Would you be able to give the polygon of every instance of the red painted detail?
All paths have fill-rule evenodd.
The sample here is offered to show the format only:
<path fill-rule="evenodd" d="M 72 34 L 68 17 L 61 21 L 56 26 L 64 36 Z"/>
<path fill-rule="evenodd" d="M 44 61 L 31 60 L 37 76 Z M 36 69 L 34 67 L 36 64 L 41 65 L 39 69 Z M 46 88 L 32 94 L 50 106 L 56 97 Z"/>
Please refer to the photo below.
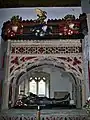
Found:
<path fill-rule="evenodd" d="M 19 65 L 18 57 L 15 57 L 14 60 L 11 61 L 11 63 L 18 65 Z"/>
<path fill-rule="evenodd" d="M 37 57 L 25 57 L 25 61 L 30 60 L 35 58 Z"/>
<path fill-rule="evenodd" d="M 12 47 L 11 49 L 11 53 L 15 53 L 15 47 Z"/>
<path fill-rule="evenodd" d="M 34 61 L 37 61 L 38 59 L 39 58 L 35 58 Z"/>
<path fill-rule="evenodd" d="M 74 58 L 73 65 L 81 64 L 81 61 L 79 60 L 75 57 Z"/>
<path fill-rule="evenodd" d="M 38 50 L 41 54 L 46 50 L 42 47 L 41 46 Z"/>
<path fill-rule="evenodd" d="M 20 60 L 24 62 L 25 62 L 25 57 L 22 57 Z"/>

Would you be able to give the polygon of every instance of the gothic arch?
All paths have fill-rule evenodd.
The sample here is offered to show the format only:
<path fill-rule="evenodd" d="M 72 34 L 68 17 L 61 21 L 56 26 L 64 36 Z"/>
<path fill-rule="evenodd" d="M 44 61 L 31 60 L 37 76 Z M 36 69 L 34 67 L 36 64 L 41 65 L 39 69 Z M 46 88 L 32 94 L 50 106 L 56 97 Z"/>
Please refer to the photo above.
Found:
<path fill-rule="evenodd" d="M 74 84 L 76 85 L 80 83 L 80 82 L 77 81 L 80 79 L 77 80 L 75 75 L 71 72 L 69 70 L 69 72 L 65 70 L 66 69 L 61 66 L 59 66 L 51 64 L 39 64 L 41 65 L 36 66 L 38 65 L 34 65 L 33 67 L 27 69 L 25 73 L 23 70 L 18 76 L 16 80 L 16 85 L 17 85 L 19 80 L 22 80 L 28 77 L 29 77 L 29 72 L 30 72 L 36 68 L 38 68 L 44 65 L 50 65 L 55 67 L 56 68 L 62 69 L 64 72 L 69 73 L 67 74 L 73 78 L 74 79 L 72 79 Z M 15 84 L 15 81 L 14 82 Z"/>
<path fill-rule="evenodd" d="M 80 70 L 75 67 L 77 66 L 74 66 L 70 63 L 66 61 L 63 60 L 63 59 L 52 57 L 34 57 L 30 60 L 26 60 L 28 61 L 26 62 L 27 61 L 23 62 L 17 66 L 14 67 L 12 71 L 9 75 L 10 77 L 10 82 L 12 78 L 16 76 L 16 77 L 22 73 L 22 72 L 26 72 L 30 70 L 31 69 L 36 68 L 34 67 L 40 66 L 46 64 L 50 64 L 58 67 L 62 67 L 65 71 L 70 72 L 70 73 L 75 75 L 75 76 L 81 80 L 84 78 L 82 78 L 83 70 L 82 72 L 78 71 Z M 82 69 L 81 67 L 80 69 Z M 20 61 L 20 58 L 19 59 Z"/>
<path fill-rule="evenodd" d="M 28 75 L 28 73 L 36 68 L 37 68 L 44 65 L 51 65 L 57 68 L 61 69 L 69 74 L 73 79 L 72 78 L 73 81 L 72 82 L 74 90 L 73 89 L 74 92 L 73 93 L 77 95 L 75 96 L 74 97 L 74 98 L 78 96 L 78 92 L 80 95 L 79 90 L 76 90 L 78 86 L 82 85 L 80 84 L 81 82 L 80 83 L 81 79 L 77 79 L 80 77 L 76 76 L 76 74 L 75 73 L 70 70 L 72 69 L 64 68 L 67 66 L 65 62 L 62 60 L 58 61 L 58 59 L 53 58 L 55 59 L 48 58 L 50 59 L 45 58 L 43 59 L 41 59 L 37 60 L 34 64 L 34 61 L 31 65 L 30 62 L 31 61 L 28 61 L 27 66 L 27 67 L 17 71 L 16 69 L 16 73 L 18 73 L 18 75 L 14 77 L 14 81 L 13 79 L 14 83 L 13 82 L 14 86 L 17 86 L 19 81 L 21 80 L 21 81 L 25 80 Z M 13 90 L 14 92 L 15 95 L 15 89 Z M 14 98 L 13 99 L 14 101 Z"/>

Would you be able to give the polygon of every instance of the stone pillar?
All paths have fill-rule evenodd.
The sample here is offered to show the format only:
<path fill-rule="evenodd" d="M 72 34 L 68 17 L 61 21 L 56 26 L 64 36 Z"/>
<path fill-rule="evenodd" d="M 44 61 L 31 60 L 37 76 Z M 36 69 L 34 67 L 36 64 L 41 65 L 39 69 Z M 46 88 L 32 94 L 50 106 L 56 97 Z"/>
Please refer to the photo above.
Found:
<path fill-rule="evenodd" d="M 13 107 L 13 106 L 15 102 L 15 92 L 16 86 L 14 82 L 12 85 L 12 102 L 11 106 Z"/>
<path fill-rule="evenodd" d="M 82 84 L 82 108 L 84 106 L 87 98 L 86 97 L 86 87 L 84 82 L 85 82 L 83 79 Z"/>
<path fill-rule="evenodd" d="M 29 90 L 29 83 L 27 79 L 25 81 L 25 94 L 28 94 Z"/>
<path fill-rule="evenodd" d="M 90 11 L 87 15 L 87 19 L 88 29 L 88 47 L 89 53 L 88 51 L 89 55 L 89 68 L 90 66 Z M 90 96 L 90 80 L 88 81 L 89 87 L 89 98 Z M 89 5 L 90 5 L 90 4 L 89 3 Z M 89 8 L 90 8 L 90 7 L 89 6 Z"/>
<path fill-rule="evenodd" d="M 84 79 L 83 83 L 85 87 L 84 86 L 85 90 L 85 96 L 86 98 L 84 99 L 88 99 L 89 95 L 89 78 L 88 69 L 89 55 L 89 50 L 88 39 L 88 35 L 86 36 L 85 37 L 82 41 L 83 57 L 83 68 L 84 70 L 83 81 Z"/>
<path fill-rule="evenodd" d="M 72 98 L 75 102 L 76 104 L 76 85 L 74 84 L 72 84 L 72 95 L 71 100 Z"/>
<path fill-rule="evenodd" d="M 77 108 L 81 108 L 81 94 L 80 89 L 80 85 L 77 85 Z"/>
<path fill-rule="evenodd" d="M 5 64 L 6 62 L 5 67 L 5 78 L 3 82 L 2 91 L 2 104 L 1 109 L 3 110 L 4 109 L 8 109 L 8 105 L 9 95 L 9 83 L 10 85 L 9 76 L 9 63 L 10 59 L 9 61 L 10 53 L 10 40 L 8 40 L 7 43 L 7 50 L 5 60 Z"/>
<path fill-rule="evenodd" d="M 8 109 L 8 104 L 9 100 L 8 102 L 9 98 L 9 84 L 11 83 L 7 82 L 4 82 L 3 85 L 3 90 L 4 88 L 2 98 L 2 104 L 1 108 L 2 110 L 7 109 Z"/>

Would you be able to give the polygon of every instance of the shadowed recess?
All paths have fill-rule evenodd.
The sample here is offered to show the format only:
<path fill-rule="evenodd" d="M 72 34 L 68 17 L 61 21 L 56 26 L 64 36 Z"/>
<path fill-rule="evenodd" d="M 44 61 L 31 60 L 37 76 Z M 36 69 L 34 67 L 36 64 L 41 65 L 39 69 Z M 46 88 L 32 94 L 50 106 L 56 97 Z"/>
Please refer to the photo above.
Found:
<path fill-rule="evenodd" d="M 34 1 L 30 0 L 0 0 L 0 8 L 6 8 L 21 7 L 37 7 L 35 6 L 42 7 L 55 7 L 53 6 L 58 7 L 59 7 L 66 6 L 64 7 L 73 6 L 81 6 L 81 1 L 79 0 L 32 0 Z"/>

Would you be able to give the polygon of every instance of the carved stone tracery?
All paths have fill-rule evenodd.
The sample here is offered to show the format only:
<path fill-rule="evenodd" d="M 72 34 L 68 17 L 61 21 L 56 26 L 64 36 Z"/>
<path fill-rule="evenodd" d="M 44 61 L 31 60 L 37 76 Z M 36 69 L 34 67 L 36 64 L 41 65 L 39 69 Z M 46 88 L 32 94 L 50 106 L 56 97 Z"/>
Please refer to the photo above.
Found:
<path fill-rule="evenodd" d="M 77 40 L 68 41 L 70 40 L 63 40 L 59 41 L 46 41 L 42 42 L 42 41 L 35 42 L 29 41 L 26 43 L 25 41 L 21 41 L 15 42 L 16 41 L 11 42 L 10 63 L 10 68 L 9 66 L 10 75 L 9 73 L 10 78 L 14 77 L 16 72 L 19 71 L 20 74 L 20 71 L 26 71 L 29 67 L 37 65 L 37 66 L 41 64 L 53 64 L 58 66 L 59 65 L 63 65 L 63 69 L 64 67 L 66 71 L 74 73 L 80 79 L 82 79 L 83 70 L 82 65 L 82 49 L 80 40 L 76 41 Z"/>
<path fill-rule="evenodd" d="M 19 47 L 15 47 L 15 46 L 10 49 L 12 49 L 11 52 L 13 54 L 56 54 L 65 53 L 63 54 L 68 53 L 79 53 L 83 50 L 80 49 L 82 48 L 78 46 L 76 47 L 68 47 L 64 46 L 66 47 L 62 46 L 64 47 L 52 46 L 48 47 L 48 46 L 43 47 L 37 46 L 28 46 L 24 47 L 26 46 Z"/>
<path fill-rule="evenodd" d="M 23 44 L 17 43 L 13 43 L 11 47 L 11 54 L 20 54 L 24 55 L 27 54 L 25 55 L 31 54 L 29 55 L 40 54 L 63 54 L 67 53 L 65 54 L 72 53 L 81 53 L 82 51 L 82 49 L 80 41 L 76 41 L 76 43 L 74 39 L 71 43 L 69 40 L 59 40 L 58 42 L 56 41 L 47 42 L 47 41 L 43 43 L 43 42 L 40 41 L 39 43 L 35 42 L 37 43 L 32 42 L 28 42 L 29 44 L 30 45 L 26 44 L 25 46 L 23 42 Z"/>

